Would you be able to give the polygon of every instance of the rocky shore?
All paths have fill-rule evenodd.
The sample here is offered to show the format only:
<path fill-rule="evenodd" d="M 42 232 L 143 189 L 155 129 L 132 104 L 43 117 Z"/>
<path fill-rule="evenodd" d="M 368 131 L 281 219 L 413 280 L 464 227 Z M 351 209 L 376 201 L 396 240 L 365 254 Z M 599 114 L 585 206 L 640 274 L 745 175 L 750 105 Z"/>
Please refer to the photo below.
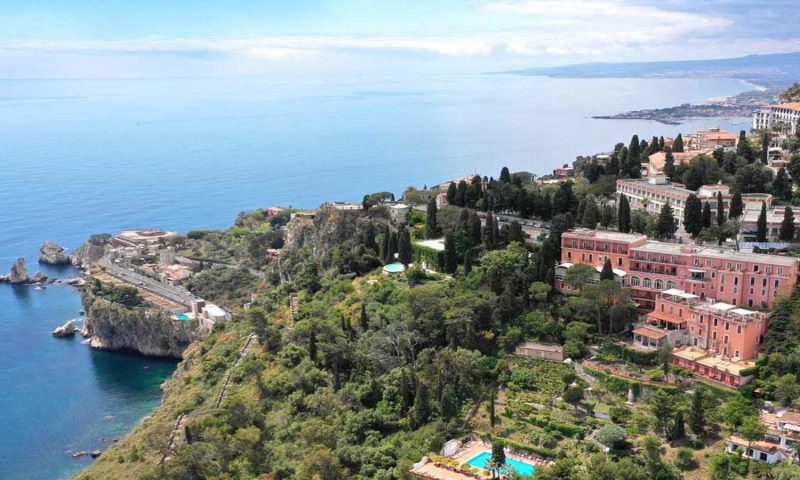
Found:
<path fill-rule="evenodd" d="M 6 275 L 0 275 L 0 283 L 6 282 L 12 284 L 41 284 L 48 281 L 48 276 L 39 271 L 32 276 L 30 276 L 27 270 L 25 258 L 20 257 L 15 262 L 11 268 L 10 272 Z"/>
<path fill-rule="evenodd" d="M 71 263 L 70 256 L 65 253 L 65 248 L 51 241 L 45 241 L 40 248 L 40 254 L 38 259 L 39 263 L 55 265 L 63 265 Z"/>

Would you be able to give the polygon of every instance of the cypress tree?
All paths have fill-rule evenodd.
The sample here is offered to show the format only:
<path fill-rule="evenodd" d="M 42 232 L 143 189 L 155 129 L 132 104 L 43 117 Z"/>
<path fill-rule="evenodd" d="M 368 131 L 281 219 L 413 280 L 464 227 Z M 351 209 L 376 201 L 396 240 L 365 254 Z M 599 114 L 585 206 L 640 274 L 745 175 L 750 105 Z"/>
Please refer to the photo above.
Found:
<path fill-rule="evenodd" d="M 468 233 L 470 244 L 473 247 L 478 246 L 481 242 L 482 238 L 481 225 L 480 219 L 476 213 L 472 212 L 470 216 L 469 223 L 469 229 Z"/>
<path fill-rule="evenodd" d="M 573 184 L 571 181 L 567 181 L 560 184 L 558 189 L 553 196 L 553 210 L 555 214 L 571 212 L 575 212 L 576 202 L 575 196 L 572 190 Z"/>
<path fill-rule="evenodd" d="M 709 228 L 711 225 L 711 221 L 712 217 L 711 208 L 709 202 L 705 202 L 703 206 L 702 217 L 702 224 L 703 228 Z"/>
<path fill-rule="evenodd" d="M 391 261 L 387 261 L 389 254 L 390 232 L 388 227 L 384 227 L 383 233 L 381 237 L 381 241 L 379 251 L 379 255 L 381 260 L 386 264 L 391 263 Z"/>
<path fill-rule="evenodd" d="M 676 441 L 685 438 L 685 425 L 684 414 L 682 410 L 678 410 L 674 417 L 668 437 L 669 441 Z"/>
<path fill-rule="evenodd" d="M 763 132 L 761 138 L 761 163 L 767 166 L 768 162 L 768 152 L 769 146 L 771 139 L 770 132 Z"/>
<path fill-rule="evenodd" d="M 586 206 L 586 197 L 583 197 L 579 202 L 578 207 L 576 213 L 576 219 L 578 223 L 581 223 Z"/>
<path fill-rule="evenodd" d="M 583 227 L 593 229 L 597 229 L 597 224 L 601 218 L 599 207 L 593 196 L 587 198 L 586 205 L 582 219 L 581 223 Z"/>
<path fill-rule="evenodd" d="M 464 271 L 465 275 L 468 275 L 472 270 L 472 254 L 471 252 L 468 248 L 465 252 L 464 259 Z"/>
<path fill-rule="evenodd" d="M 795 235 L 794 216 L 792 208 L 786 206 L 784 212 L 784 218 L 781 225 L 780 234 L 780 240 L 788 242 L 792 241 L 794 239 Z"/>
<path fill-rule="evenodd" d="M 757 221 L 757 242 L 767 242 L 767 212 L 766 203 L 762 201 L 762 206 L 760 214 Z"/>
<path fill-rule="evenodd" d="M 388 264 L 395 262 L 395 255 L 398 250 L 398 241 L 397 234 L 391 230 L 389 233 L 389 241 L 387 251 L 387 256 L 385 259 L 385 263 Z"/>
<path fill-rule="evenodd" d="M 490 392 L 489 407 L 490 427 L 494 428 L 496 424 L 495 404 L 496 400 L 496 392 L 495 388 L 491 388 Z"/>
<path fill-rule="evenodd" d="M 430 416 L 431 412 L 429 393 L 427 387 L 422 382 L 418 382 L 411 417 L 415 427 L 419 427 L 425 424 Z"/>
<path fill-rule="evenodd" d="M 398 233 L 398 259 L 403 265 L 408 266 L 412 260 L 412 248 L 409 229 L 407 229 L 405 224 L 401 224 Z"/>
<path fill-rule="evenodd" d="M 511 183 L 511 178 L 509 169 L 507 167 L 503 167 L 500 174 L 499 181 L 502 183 Z"/>
<path fill-rule="evenodd" d="M 367 314 L 366 305 L 367 304 L 362 303 L 361 307 L 360 318 L 360 326 L 363 332 L 365 332 L 370 329 L 369 328 L 369 318 Z"/>
<path fill-rule="evenodd" d="M 487 250 L 492 250 L 495 246 L 496 242 L 496 238 L 494 236 L 494 226 L 495 220 L 493 212 L 489 211 L 487 214 L 483 231 L 483 244 Z"/>
<path fill-rule="evenodd" d="M 455 201 L 455 205 L 460 207 L 464 207 L 466 203 L 466 196 L 467 186 L 466 182 L 462 180 L 458 184 L 456 190 Z"/>
<path fill-rule="evenodd" d="M 628 149 L 623 145 L 618 153 L 618 173 L 619 177 L 628 178 L 630 169 L 628 161 Z"/>
<path fill-rule="evenodd" d="M 700 234 L 703 227 L 702 212 L 702 203 L 694 193 L 688 195 L 684 210 L 684 229 L 694 237 Z"/>
<path fill-rule="evenodd" d="M 457 271 L 458 263 L 455 241 L 454 237 L 452 233 L 447 233 L 445 236 L 444 265 L 444 272 L 453 275 Z"/>
<path fill-rule="evenodd" d="M 737 218 L 741 216 L 743 212 L 743 203 L 741 191 L 737 188 L 734 192 L 731 201 L 729 209 L 729 218 L 733 219 Z"/>
<path fill-rule="evenodd" d="M 448 187 L 446 194 L 447 202 L 450 205 L 456 205 L 456 200 L 457 188 L 455 183 L 451 182 Z"/>
<path fill-rule="evenodd" d="M 717 192 L 717 225 L 722 226 L 725 222 L 726 217 L 725 214 L 723 200 L 721 192 Z"/>
<path fill-rule="evenodd" d="M 629 203 L 626 196 L 624 194 L 620 194 L 619 204 L 618 219 L 618 228 L 620 232 L 626 233 L 630 233 L 631 212 Z"/>
<path fill-rule="evenodd" d="M 610 259 L 606 258 L 600 274 L 600 280 L 613 280 L 614 278 L 613 268 Z"/>
<path fill-rule="evenodd" d="M 699 436 L 703 436 L 705 429 L 704 394 L 697 384 L 694 390 L 689 411 L 689 425 L 694 434 Z"/>
<path fill-rule="evenodd" d="M 663 136 L 660 136 L 658 141 L 659 145 L 659 151 L 663 151 L 665 147 L 665 141 Z"/>
<path fill-rule="evenodd" d="M 430 200 L 427 205 L 426 218 L 426 238 L 436 238 L 439 234 L 439 229 L 437 216 L 438 212 L 438 208 L 436 204 L 436 200 L 434 196 Z"/>
<path fill-rule="evenodd" d="M 675 139 L 672 146 L 672 151 L 680 153 L 684 152 L 684 147 L 683 142 L 682 135 L 679 133 Z"/>
<path fill-rule="evenodd" d="M 669 147 L 666 147 L 665 154 L 665 162 L 663 172 L 671 181 L 675 174 L 675 170 L 674 157 L 672 151 Z"/>
<path fill-rule="evenodd" d="M 639 178 L 641 175 L 641 155 L 642 151 L 640 141 L 639 143 L 638 135 L 633 135 L 629 147 L 628 146 L 627 162 L 629 170 L 628 175 L 632 178 Z"/>
<path fill-rule="evenodd" d="M 309 334 L 309 344 L 308 349 L 309 353 L 309 357 L 312 361 L 316 363 L 317 355 L 316 327 L 312 322 Z"/>
<path fill-rule="evenodd" d="M 780 168 L 777 173 L 773 183 L 773 195 L 778 199 L 786 201 L 787 200 L 791 200 L 792 194 L 791 180 L 789 178 L 784 168 Z"/>
<path fill-rule="evenodd" d="M 659 238 L 673 238 L 675 231 L 675 221 L 670 203 L 667 201 L 662 208 L 656 223 L 656 233 Z"/>

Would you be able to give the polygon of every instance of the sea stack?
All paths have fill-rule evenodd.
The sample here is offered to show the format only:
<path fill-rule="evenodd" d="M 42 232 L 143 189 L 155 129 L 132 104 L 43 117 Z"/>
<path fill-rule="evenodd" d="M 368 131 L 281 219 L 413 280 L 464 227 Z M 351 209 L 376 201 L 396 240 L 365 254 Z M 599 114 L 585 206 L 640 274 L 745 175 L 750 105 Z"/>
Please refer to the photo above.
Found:
<path fill-rule="evenodd" d="M 70 263 L 70 256 L 64 253 L 65 252 L 65 248 L 51 241 L 45 241 L 40 248 L 40 254 L 38 259 L 39 263 L 42 263 L 54 265 L 61 265 Z"/>
<path fill-rule="evenodd" d="M 10 272 L 7 277 L 7 281 L 13 284 L 21 284 L 28 283 L 30 280 L 26 267 L 26 263 L 24 258 L 20 257 L 16 261 L 12 267 Z"/>

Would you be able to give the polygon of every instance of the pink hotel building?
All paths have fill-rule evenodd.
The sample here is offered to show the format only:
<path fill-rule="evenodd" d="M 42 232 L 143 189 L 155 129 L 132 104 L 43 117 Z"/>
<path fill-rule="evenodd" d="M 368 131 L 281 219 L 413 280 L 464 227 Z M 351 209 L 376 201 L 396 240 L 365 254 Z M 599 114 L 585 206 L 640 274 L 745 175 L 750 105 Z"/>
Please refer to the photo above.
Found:
<path fill-rule="evenodd" d="M 564 279 L 566 270 L 574 264 L 583 263 L 599 267 L 609 258 L 615 270 L 615 277 L 631 290 L 631 299 L 643 309 L 651 310 L 646 323 L 637 325 L 633 332 L 635 344 L 646 347 L 657 347 L 664 344 L 683 345 L 673 351 L 673 361 L 713 380 L 737 387 L 746 381 L 737 373 L 749 366 L 757 355 L 761 337 L 766 330 L 768 315 L 745 308 L 771 308 L 778 294 L 791 291 L 797 282 L 798 260 L 792 257 L 746 253 L 715 247 L 705 247 L 651 241 L 645 235 L 577 229 L 562 234 L 561 266 L 556 267 L 556 289 L 563 292 L 572 290 Z"/>

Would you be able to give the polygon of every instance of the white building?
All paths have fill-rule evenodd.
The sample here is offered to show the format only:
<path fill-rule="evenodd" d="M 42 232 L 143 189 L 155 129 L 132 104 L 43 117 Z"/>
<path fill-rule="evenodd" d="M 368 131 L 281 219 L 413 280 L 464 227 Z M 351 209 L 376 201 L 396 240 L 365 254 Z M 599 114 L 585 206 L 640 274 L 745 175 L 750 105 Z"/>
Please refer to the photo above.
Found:
<path fill-rule="evenodd" d="M 800 102 L 793 102 L 773 105 L 754 113 L 753 120 L 753 129 L 770 129 L 780 125 L 785 125 L 789 133 L 796 134 L 800 129 Z"/>
<path fill-rule="evenodd" d="M 784 460 L 793 458 L 796 450 L 796 445 L 800 438 L 800 412 L 791 409 L 778 411 L 774 413 L 766 410 L 762 411 L 759 418 L 766 428 L 766 432 L 763 440 L 751 442 L 736 436 L 728 437 L 726 451 L 733 452 L 739 449 L 747 456 L 754 459 L 771 465 Z"/>

